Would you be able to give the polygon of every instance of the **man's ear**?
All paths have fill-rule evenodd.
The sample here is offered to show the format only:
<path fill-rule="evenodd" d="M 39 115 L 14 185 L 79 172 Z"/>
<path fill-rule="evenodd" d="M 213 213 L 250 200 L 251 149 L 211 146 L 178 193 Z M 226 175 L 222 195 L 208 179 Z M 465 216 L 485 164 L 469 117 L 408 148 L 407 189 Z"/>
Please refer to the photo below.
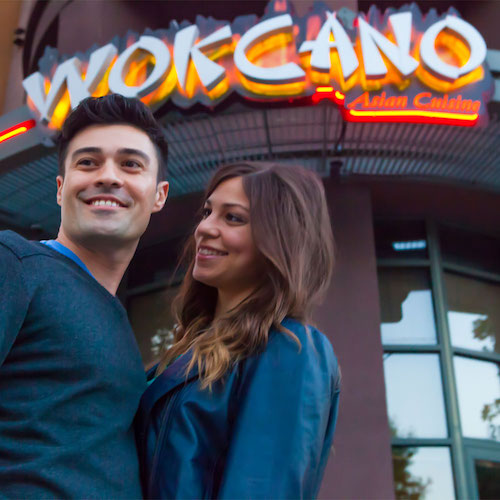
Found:
<path fill-rule="evenodd" d="M 169 184 L 167 181 L 163 181 L 157 184 L 156 199 L 152 210 L 152 214 L 158 212 L 163 208 L 167 198 L 169 189 Z"/>
<path fill-rule="evenodd" d="M 57 203 L 60 207 L 61 206 L 62 194 L 62 190 L 64 179 L 61 175 L 59 175 L 56 177 L 57 187 Z"/>

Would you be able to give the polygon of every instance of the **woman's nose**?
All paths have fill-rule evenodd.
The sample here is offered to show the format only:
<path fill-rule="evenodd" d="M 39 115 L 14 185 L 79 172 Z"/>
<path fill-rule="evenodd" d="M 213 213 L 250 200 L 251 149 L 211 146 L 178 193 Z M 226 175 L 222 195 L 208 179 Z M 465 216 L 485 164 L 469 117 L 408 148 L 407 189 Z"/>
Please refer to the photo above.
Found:
<path fill-rule="evenodd" d="M 200 221 L 196 229 L 195 233 L 201 236 L 216 237 L 219 235 L 219 229 L 214 216 L 209 215 Z"/>

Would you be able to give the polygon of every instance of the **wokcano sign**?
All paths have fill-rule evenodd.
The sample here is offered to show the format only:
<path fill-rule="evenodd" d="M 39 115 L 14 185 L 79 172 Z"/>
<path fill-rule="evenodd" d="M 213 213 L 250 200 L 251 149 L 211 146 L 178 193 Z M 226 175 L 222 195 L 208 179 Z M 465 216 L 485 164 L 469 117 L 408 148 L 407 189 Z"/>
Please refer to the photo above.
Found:
<path fill-rule="evenodd" d="M 39 62 L 39 71 L 30 75 L 23 81 L 28 103 L 38 119 L 52 129 L 60 128 L 69 111 L 86 97 L 116 93 L 139 98 L 155 110 L 167 101 L 185 110 L 197 103 L 212 109 L 234 92 L 251 101 L 283 101 L 287 104 L 309 99 L 312 105 L 326 97 L 337 104 L 345 120 L 366 121 L 422 122 L 469 126 L 488 120 L 486 104 L 493 94 L 494 82 L 485 60 L 487 48 L 482 35 L 453 9 L 441 15 L 432 9 L 424 15 L 415 4 L 381 12 L 372 6 L 367 14 L 348 11 L 331 12 L 324 3 L 316 3 L 310 12 L 302 17 L 293 16 L 291 5 L 285 0 L 272 0 L 262 18 L 251 15 L 238 17 L 231 22 L 198 16 L 195 24 L 171 22 L 168 28 L 136 34 L 132 32 L 101 47 L 94 47 L 84 54 L 63 57 L 54 49 L 48 47 Z"/>

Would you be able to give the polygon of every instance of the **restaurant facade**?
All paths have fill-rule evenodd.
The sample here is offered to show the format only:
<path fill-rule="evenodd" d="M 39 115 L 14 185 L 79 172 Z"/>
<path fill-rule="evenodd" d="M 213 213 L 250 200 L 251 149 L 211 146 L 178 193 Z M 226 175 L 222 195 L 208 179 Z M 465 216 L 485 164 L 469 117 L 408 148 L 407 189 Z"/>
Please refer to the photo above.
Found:
<path fill-rule="evenodd" d="M 87 96 L 114 92 L 143 100 L 154 112 L 168 136 L 170 196 L 163 212 L 154 215 L 118 292 L 126 307 L 146 366 L 152 365 L 162 345 L 170 341 L 173 322 L 170 306 L 183 274 L 176 265 L 184 243 L 194 227 L 204 186 L 218 165 L 236 161 L 268 161 L 302 165 L 316 172 L 324 181 L 336 245 L 336 266 L 331 286 L 313 318 L 333 344 L 343 375 L 338 427 L 319 498 L 343 499 L 418 498 L 435 499 L 500 498 L 500 62 L 500 36 L 494 22 L 500 15 L 498 2 L 385 2 L 337 1 L 321 2 L 274 0 L 241 2 L 105 2 L 21 2 L 9 12 L 14 44 L 4 68 L 4 111 L 0 118 L 0 229 L 12 229 L 34 240 L 56 236 L 61 214 L 55 200 L 57 167 L 54 140 L 68 112 Z"/>

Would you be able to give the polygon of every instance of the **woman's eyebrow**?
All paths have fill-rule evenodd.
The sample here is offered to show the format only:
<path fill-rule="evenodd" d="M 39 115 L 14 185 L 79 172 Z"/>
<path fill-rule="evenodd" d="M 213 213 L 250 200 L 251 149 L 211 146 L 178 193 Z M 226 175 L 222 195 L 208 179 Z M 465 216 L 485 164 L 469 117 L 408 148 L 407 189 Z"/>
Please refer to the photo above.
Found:
<path fill-rule="evenodd" d="M 222 206 L 224 208 L 228 208 L 233 207 L 235 206 L 243 209 L 248 212 L 249 212 L 249 208 L 246 206 L 239 203 L 233 202 L 235 203 L 223 203 Z M 211 206 L 213 204 L 212 203 L 210 199 L 206 199 L 208 200 L 205 200 L 205 205 L 207 205 Z"/>
<path fill-rule="evenodd" d="M 224 207 L 226 208 L 235 207 L 235 206 L 243 209 L 248 212 L 249 210 L 249 208 L 244 205 L 237 203 L 224 203 L 223 206 Z"/>

